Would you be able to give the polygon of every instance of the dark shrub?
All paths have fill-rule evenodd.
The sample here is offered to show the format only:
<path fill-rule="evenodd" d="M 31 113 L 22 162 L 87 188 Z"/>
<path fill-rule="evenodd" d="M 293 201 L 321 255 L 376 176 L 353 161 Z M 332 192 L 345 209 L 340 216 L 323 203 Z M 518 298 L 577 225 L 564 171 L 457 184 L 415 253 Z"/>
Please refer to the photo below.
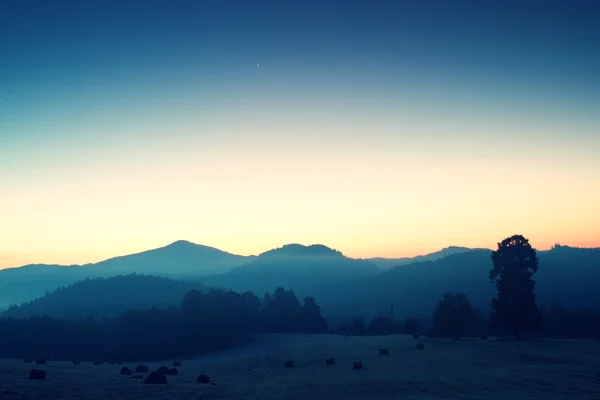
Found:
<path fill-rule="evenodd" d="M 416 349 L 420 350 L 424 350 L 424 343 L 417 343 L 416 345 Z"/>
<path fill-rule="evenodd" d="M 290 368 L 294 366 L 294 364 L 293 360 L 289 360 L 285 361 L 285 366 L 286 368 Z"/>
<path fill-rule="evenodd" d="M 206 384 L 210 383 L 210 377 L 204 374 L 200 374 L 197 379 L 197 383 L 202 384 Z"/>
<path fill-rule="evenodd" d="M 120 374 L 123 375 L 132 375 L 132 371 L 131 369 L 127 367 L 123 367 L 122 369 L 121 367 Z"/>
<path fill-rule="evenodd" d="M 325 361 L 327 366 L 328 365 L 333 365 L 335 364 L 335 360 L 332 356 L 331 358 L 327 358 Z"/>
<path fill-rule="evenodd" d="M 353 363 L 353 369 L 355 370 L 364 368 L 363 367 L 362 362 L 360 361 L 358 361 Z"/>

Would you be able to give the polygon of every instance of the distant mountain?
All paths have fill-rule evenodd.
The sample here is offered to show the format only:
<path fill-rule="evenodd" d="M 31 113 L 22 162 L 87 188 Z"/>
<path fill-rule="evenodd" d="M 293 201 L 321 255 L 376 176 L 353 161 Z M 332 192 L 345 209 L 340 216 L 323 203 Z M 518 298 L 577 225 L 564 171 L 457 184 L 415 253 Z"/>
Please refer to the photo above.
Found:
<path fill-rule="evenodd" d="M 47 315 L 56 318 L 84 318 L 91 316 L 98 318 L 117 316 L 126 310 L 137 309 L 142 310 L 154 307 L 165 308 L 172 306 L 179 306 L 186 293 L 193 289 L 200 290 L 205 289 L 201 284 L 143 275 L 132 274 L 106 278 L 85 279 L 65 287 L 60 287 L 41 297 L 19 306 L 13 306 L 0 315 L 4 317 L 14 317 L 18 318 Z"/>
<path fill-rule="evenodd" d="M 478 249 L 456 246 L 450 246 L 438 251 L 424 255 L 414 256 L 416 257 L 392 258 L 373 258 L 367 259 L 382 269 L 389 269 L 395 267 L 401 266 L 416 262 L 433 261 L 437 260 L 450 255 L 476 250 L 485 250 L 483 249 Z"/>
<path fill-rule="evenodd" d="M 325 282 L 338 282 L 375 275 L 381 271 L 376 265 L 366 260 L 354 259 L 346 257 L 340 252 L 323 245 L 315 245 L 305 246 L 298 244 L 289 244 L 279 248 L 264 252 L 251 262 L 220 275 L 207 278 L 202 281 L 208 285 L 242 291 L 249 290 L 261 295 L 275 287 L 280 286 L 293 289 L 300 295 L 310 293 L 311 288 L 321 285 Z"/>
<path fill-rule="evenodd" d="M 95 264 L 89 264 L 85 266 L 90 273 L 95 273 L 99 276 L 108 276 L 118 274 L 138 273 L 149 274 L 158 274 L 164 276 L 170 276 L 199 277 L 222 273 L 246 263 L 254 258 L 245 256 L 236 255 L 211 247 L 195 244 L 188 241 L 180 240 L 161 248 L 145 251 L 140 253 L 112 258 Z"/>
<path fill-rule="evenodd" d="M 85 278 L 108 277 L 133 273 L 155 275 L 180 279 L 195 280 L 210 275 L 222 273 L 249 262 L 255 258 L 231 254 L 217 249 L 181 240 L 164 247 L 135 254 L 117 257 L 93 264 L 69 266 L 50 265 L 38 264 L 0 270 L 0 309 L 4 309 L 13 304 L 19 304 L 43 295 L 48 291 L 60 286 L 68 285 Z"/>
<path fill-rule="evenodd" d="M 461 291 L 467 294 L 474 306 L 487 310 L 496 292 L 495 285 L 490 282 L 488 274 L 492 267 L 491 250 L 473 250 L 450 255 L 433 261 L 417 262 L 388 270 L 382 273 L 360 279 L 324 285 L 312 290 L 326 317 L 347 318 L 358 316 L 388 315 L 390 311 L 390 304 L 394 304 L 395 315 L 400 318 L 415 316 L 427 318 L 431 315 L 433 308 L 444 292 L 451 291 Z M 580 249 L 564 246 L 560 246 L 546 251 L 539 251 L 538 256 L 540 260 L 538 273 L 533 277 L 536 281 L 536 298 L 539 305 L 548 306 L 553 302 L 557 302 L 568 308 L 600 307 L 600 249 Z"/>

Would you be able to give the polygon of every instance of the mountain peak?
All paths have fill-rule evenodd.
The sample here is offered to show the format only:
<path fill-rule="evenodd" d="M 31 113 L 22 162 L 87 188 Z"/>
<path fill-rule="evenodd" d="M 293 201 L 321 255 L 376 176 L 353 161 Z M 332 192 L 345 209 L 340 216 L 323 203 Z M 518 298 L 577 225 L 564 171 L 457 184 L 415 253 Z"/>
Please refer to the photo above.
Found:
<path fill-rule="evenodd" d="M 293 243 L 291 244 L 287 244 L 281 247 L 264 252 L 259 255 L 262 257 L 276 256 L 283 257 L 312 257 L 335 256 L 343 256 L 341 252 L 332 249 L 322 244 L 314 244 L 307 246 L 301 244 Z"/>

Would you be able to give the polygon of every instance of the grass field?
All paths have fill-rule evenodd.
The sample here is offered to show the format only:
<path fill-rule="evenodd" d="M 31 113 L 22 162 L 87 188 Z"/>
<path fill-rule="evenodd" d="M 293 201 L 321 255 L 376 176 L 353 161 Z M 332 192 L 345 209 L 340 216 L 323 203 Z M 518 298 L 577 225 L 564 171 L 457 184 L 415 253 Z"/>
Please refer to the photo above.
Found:
<path fill-rule="evenodd" d="M 469 339 L 461 340 L 423 339 L 425 351 L 417 351 L 412 337 L 400 335 L 381 337 L 346 337 L 334 335 L 263 335 L 247 346 L 196 359 L 184 359 L 179 376 L 168 376 L 168 385 L 145 385 L 139 380 L 119 375 L 120 366 L 107 364 L 96 366 L 90 363 L 75 365 L 65 362 L 50 362 L 44 366 L 24 364 L 22 360 L 0 360 L 0 399 L 69 399 L 73 400 L 94 399 L 316 399 L 500 399 L 505 400 L 600 399 L 600 344 L 593 340 L 543 340 L 527 342 Z M 31 367 L 47 369 L 46 381 L 28 381 L 28 373 Z M 200 385 L 195 382 L 200 373 L 207 373 L 217 385 Z M 146 363 L 152 370 L 163 364 L 170 366 L 173 360 Z M 378 356 L 378 348 L 387 347 L 391 354 L 387 356 Z M 336 366 L 325 366 L 326 357 L 335 357 Z M 353 370 L 352 362 L 363 361 L 363 370 Z M 283 368 L 286 359 L 294 359 L 294 368 Z M 132 368 L 138 363 L 127 363 Z"/>

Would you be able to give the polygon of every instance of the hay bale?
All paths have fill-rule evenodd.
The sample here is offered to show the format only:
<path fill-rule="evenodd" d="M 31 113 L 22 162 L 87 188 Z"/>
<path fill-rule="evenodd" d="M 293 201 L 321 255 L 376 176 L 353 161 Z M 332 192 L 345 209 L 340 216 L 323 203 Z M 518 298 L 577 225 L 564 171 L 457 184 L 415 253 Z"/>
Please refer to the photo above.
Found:
<path fill-rule="evenodd" d="M 177 368 L 171 368 L 169 374 L 170 375 L 179 375 L 178 370 Z"/>
<path fill-rule="evenodd" d="M 326 365 L 335 365 L 335 359 L 332 357 L 325 359 Z"/>
<path fill-rule="evenodd" d="M 167 384 L 167 379 L 165 375 L 158 372 L 151 372 L 146 378 L 143 383 L 146 384 Z"/>
<path fill-rule="evenodd" d="M 294 364 L 293 360 L 289 360 L 285 361 L 285 366 L 286 368 L 290 368 L 294 366 Z"/>
<path fill-rule="evenodd" d="M 136 373 L 148 373 L 149 371 L 149 369 L 147 365 L 138 365 L 135 370 Z"/>
<path fill-rule="evenodd" d="M 413 334 L 413 339 L 419 339 L 420 337 L 420 335 L 418 334 Z"/>
<path fill-rule="evenodd" d="M 31 369 L 29 373 L 29 380 L 45 380 L 46 376 L 46 372 L 45 370 L 35 369 Z"/>
<path fill-rule="evenodd" d="M 132 370 L 130 368 L 126 367 L 122 367 L 120 371 L 120 374 L 123 375 L 132 375 Z"/>
<path fill-rule="evenodd" d="M 41 359 L 36 359 L 36 364 L 45 364 L 47 363 L 46 359 L 43 359 L 39 358 Z"/>
<path fill-rule="evenodd" d="M 355 370 L 362 369 L 363 367 L 362 363 L 361 361 L 357 361 L 353 363 L 353 369 Z"/>
<path fill-rule="evenodd" d="M 416 345 L 416 349 L 419 350 L 424 350 L 425 345 L 423 344 L 425 343 L 417 343 Z"/>
<path fill-rule="evenodd" d="M 379 355 L 384 356 L 388 355 L 390 354 L 388 348 L 380 348 L 379 351 Z"/>
<path fill-rule="evenodd" d="M 24 359 L 24 363 L 32 364 L 31 363 L 33 362 L 32 359 Z"/>
<path fill-rule="evenodd" d="M 167 367 L 163 365 L 164 366 L 159 367 L 156 372 L 164 375 L 168 375 L 170 371 L 171 370 Z"/>
<path fill-rule="evenodd" d="M 199 375 L 197 379 L 197 383 L 202 384 L 209 384 L 210 382 L 210 378 L 208 375 L 202 374 L 200 375 Z"/>
<path fill-rule="evenodd" d="M 174 361 L 173 363 L 173 367 L 181 367 L 182 365 L 183 364 L 179 361 Z"/>

